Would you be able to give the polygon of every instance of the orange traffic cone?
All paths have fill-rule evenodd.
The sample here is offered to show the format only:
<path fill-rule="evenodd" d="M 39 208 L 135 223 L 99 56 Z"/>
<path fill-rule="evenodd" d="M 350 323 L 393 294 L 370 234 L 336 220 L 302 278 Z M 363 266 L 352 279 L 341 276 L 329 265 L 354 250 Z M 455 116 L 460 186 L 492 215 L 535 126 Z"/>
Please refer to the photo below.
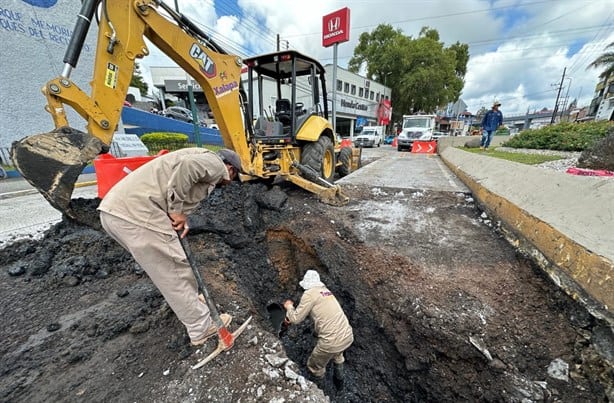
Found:
<path fill-rule="evenodd" d="M 392 147 L 397 147 L 397 137 L 395 136 L 392 142 Z"/>

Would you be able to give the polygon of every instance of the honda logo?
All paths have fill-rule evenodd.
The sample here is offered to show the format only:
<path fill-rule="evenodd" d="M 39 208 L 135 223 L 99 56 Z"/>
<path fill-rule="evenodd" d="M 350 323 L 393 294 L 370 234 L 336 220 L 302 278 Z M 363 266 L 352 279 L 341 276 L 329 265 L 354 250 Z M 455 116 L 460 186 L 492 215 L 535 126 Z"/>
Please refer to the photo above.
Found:
<path fill-rule="evenodd" d="M 340 17 L 333 17 L 335 18 L 331 18 L 328 22 L 328 28 L 329 32 L 333 32 L 338 30 L 339 29 L 341 24 L 341 20 Z"/>
<path fill-rule="evenodd" d="M 347 7 L 324 16 L 322 19 L 322 44 L 325 48 L 334 44 L 348 41 L 350 29 L 349 23 L 350 17 L 350 11 Z"/>

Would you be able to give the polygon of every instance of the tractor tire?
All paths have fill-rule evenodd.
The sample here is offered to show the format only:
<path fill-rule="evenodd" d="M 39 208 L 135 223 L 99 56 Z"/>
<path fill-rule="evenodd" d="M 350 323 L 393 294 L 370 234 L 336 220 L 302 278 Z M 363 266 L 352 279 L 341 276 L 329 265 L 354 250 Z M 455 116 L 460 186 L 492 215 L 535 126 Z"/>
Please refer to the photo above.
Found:
<path fill-rule="evenodd" d="M 335 159 L 334 148 L 330 138 L 323 135 L 321 135 L 317 142 L 308 143 L 303 148 L 301 158 L 301 164 L 308 166 L 317 172 L 320 176 L 320 177 L 329 182 L 332 182 L 334 178 L 335 168 Z"/>
<path fill-rule="evenodd" d="M 344 177 L 350 174 L 351 172 L 352 149 L 349 147 L 345 147 L 340 150 L 338 157 L 340 163 L 342 164 L 338 168 L 338 173 L 340 177 Z"/>

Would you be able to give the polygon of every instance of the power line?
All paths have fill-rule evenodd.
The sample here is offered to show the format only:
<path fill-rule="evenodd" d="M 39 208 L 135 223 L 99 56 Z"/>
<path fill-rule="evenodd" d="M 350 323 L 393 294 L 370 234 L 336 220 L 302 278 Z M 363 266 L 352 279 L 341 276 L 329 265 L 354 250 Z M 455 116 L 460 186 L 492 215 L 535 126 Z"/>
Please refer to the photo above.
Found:
<path fill-rule="evenodd" d="M 502 10 L 511 8 L 516 9 L 525 6 L 531 6 L 539 4 L 552 2 L 552 0 L 543 0 L 539 1 L 531 1 L 524 3 L 520 3 L 507 6 L 495 7 L 484 9 L 465 11 L 453 13 L 431 16 L 415 18 L 390 22 L 388 24 L 393 26 L 409 22 L 413 22 L 432 19 L 438 19 L 463 15 L 481 13 Z M 303 37 L 317 35 L 321 35 L 321 31 L 316 33 L 289 35 L 286 37 Z M 376 27 L 380 24 L 375 25 L 371 24 L 369 25 L 359 26 L 350 28 L 350 31 L 374 27 Z"/>

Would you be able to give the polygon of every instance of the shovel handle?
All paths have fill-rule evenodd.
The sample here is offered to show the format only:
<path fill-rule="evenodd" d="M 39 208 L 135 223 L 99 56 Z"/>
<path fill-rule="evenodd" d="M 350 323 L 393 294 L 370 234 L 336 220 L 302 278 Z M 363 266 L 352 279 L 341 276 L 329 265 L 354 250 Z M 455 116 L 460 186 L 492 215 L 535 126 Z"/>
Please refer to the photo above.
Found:
<path fill-rule="evenodd" d="M 181 245 L 187 258 L 195 278 L 197 282 L 199 292 L 203 294 L 213 320 L 218 329 L 224 328 L 225 326 L 219 315 L 219 313 L 213 301 L 210 296 L 199 271 L 194 260 L 187 238 L 181 238 L 181 231 L 178 231 L 177 234 Z"/>

